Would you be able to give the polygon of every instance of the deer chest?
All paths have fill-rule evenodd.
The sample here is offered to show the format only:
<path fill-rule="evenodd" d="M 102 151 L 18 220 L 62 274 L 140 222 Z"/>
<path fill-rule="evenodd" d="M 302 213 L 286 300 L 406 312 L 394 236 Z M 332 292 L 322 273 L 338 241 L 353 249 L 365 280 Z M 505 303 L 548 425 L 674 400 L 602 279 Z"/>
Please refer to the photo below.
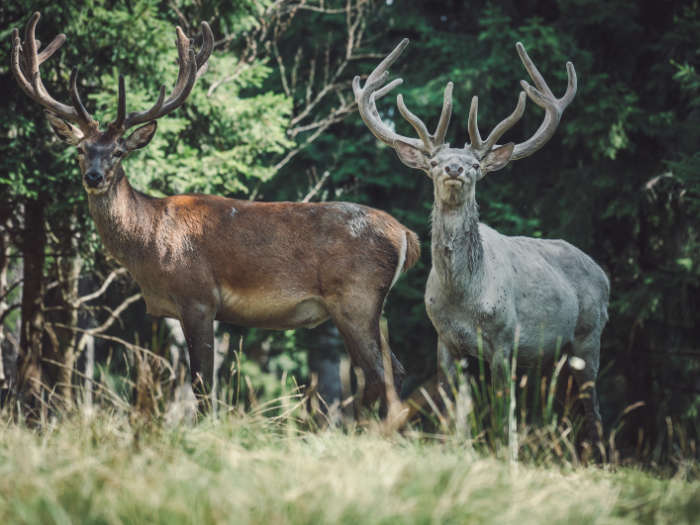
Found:
<path fill-rule="evenodd" d="M 429 279 L 425 297 L 426 310 L 441 340 L 450 350 L 454 356 L 461 357 L 468 355 L 477 356 L 482 352 L 487 359 L 498 349 L 502 335 L 509 332 L 508 328 L 514 321 L 506 302 L 490 299 L 488 295 L 477 297 L 469 297 L 463 293 L 455 293 L 436 285 L 435 279 Z"/>

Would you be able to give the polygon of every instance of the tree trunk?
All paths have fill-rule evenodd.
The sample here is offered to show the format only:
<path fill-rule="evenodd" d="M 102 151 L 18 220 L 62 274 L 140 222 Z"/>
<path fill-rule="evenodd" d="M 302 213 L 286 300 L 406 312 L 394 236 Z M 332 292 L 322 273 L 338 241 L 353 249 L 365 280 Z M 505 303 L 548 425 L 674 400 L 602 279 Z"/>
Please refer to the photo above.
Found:
<path fill-rule="evenodd" d="M 59 280 L 60 296 L 59 300 L 64 309 L 59 312 L 60 323 L 78 329 L 79 311 L 75 306 L 79 296 L 79 279 L 83 264 L 83 260 L 78 251 L 79 236 L 73 233 L 62 238 L 60 244 L 60 250 L 63 255 L 59 258 L 57 265 Z M 73 374 L 78 356 L 77 349 L 79 334 L 76 330 L 62 329 L 56 329 L 59 347 L 56 361 L 58 362 L 55 377 L 63 406 L 68 409 L 72 408 L 74 399 Z M 76 220 L 74 212 L 69 219 L 70 231 L 74 231 Z"/>
<path fill-rule="evenodd" d="M 5 339 L 4 326 L 4 317 L 6 313 L 10 308 L 8 302 L 9 298 L 5 297 L 8 290 L 7 275 L 9 264 L 9 233 L 3 228 L 0 232 L 0 390 L 6 388 L 10 381 L 5 371 L 3 349 Z M 4 226 L 5 223 L 0 215 L 0 226 Z"/>
<path fill-rule="evenodd" d="M 21 322 L 20 345 L 18 360 L 18 393 L 23 413 L 31 420 L 36 420 L 40 416 L 42 388 L 42 377 L 41 348 L 44 320 L 42 302 L 44 288 L 43 271 L 45 256 L 46 235 L 44 223 L 46 200 L 40 196 L 37 200 L 26 201 L 23 237 L 21 246 L 24 265 L 21 310 Z"/>

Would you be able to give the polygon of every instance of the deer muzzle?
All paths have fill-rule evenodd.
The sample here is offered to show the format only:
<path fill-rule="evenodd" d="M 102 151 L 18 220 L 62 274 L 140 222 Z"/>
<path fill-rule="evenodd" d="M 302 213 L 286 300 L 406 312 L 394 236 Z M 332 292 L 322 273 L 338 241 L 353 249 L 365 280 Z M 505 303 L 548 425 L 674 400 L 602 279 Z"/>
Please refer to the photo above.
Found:
<path fill-rule="evenodd" d="M 97 188 L 101 184 L 102 184 L 104 180 L 104 176 L 102 172 L 98 170 L 94 169 L 90 169 L 85 173 L 84 178 L 86 185 L 91 188 Z"/>
<path fill-rule="evenodd" d="M 450 177 L 454 179 L 458 178 L 462 173 L 463 171 L 463 167 L 458 164 L 451 164 L 444 167 L 445 173 Z"/>

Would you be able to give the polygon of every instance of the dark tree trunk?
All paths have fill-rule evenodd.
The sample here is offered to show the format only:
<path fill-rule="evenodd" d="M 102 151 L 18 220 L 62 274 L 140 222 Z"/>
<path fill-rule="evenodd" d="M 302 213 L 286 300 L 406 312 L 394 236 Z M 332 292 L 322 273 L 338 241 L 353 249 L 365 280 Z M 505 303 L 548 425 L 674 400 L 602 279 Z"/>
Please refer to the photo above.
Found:
<path fill-rule="evenodd" d="M 54 268 L 57 285 L 54 293 L 49 293 L 44 300 L 46 306 L 52 306 L 52 311 L 46 315 L 46 327 L 51 344 L 44 347 L 43 355 L 49 359 L 42 367 L 45 381 L 57 395 L 51 403 L 66 409 L 72 408 L 74 399 L 73 374 L 77 358 L 77 347 L 79 336 L 77 331 L 79 310 L 75 306 L 79 296 L 79 280 L 83 262 L 78 252 L 79 237 L 73 233 L 77 221 L 75 210 L 67 215 L 65 224 L 56 225 L 56 230 L 53 223 L 49 226 L 49 235 L 54 234 L 58 237 L 58 250 L 60 254 L 56 259 Z M 52 322 L 71 327 L 69 329 L 58 326 L 52 327 Z"/>
<path fill-rule="evenodd" d="M 6 358 L 3 349 L 5 345 L 4 318 L 10 307 L 8 303 L 9 298 L 4 297 L 8 291 L 7 275 L 9 264 L 9 234 L 4 228 L 6 221 L 3 213 L 0 210 L 0 392 L 12 384 L 12 378 L 9 377 L 4 364 Z"/>
<path fill-rule="evenodd" d="M 21 308 L 21 323 L 20 346 L 18 361 L 18 393 L 24 415 L 30 419 L 38 419 L 41 410 L 42 379 L 41 346 L 44 320 L 42 302 L 44 288 L 43 271 L 45 255 L 46 235 L 44 223 L 45 215 L 46 199 L 41 196 L 36 200 L 29 200 L 26 204 L 23 236 L 21 249 L 24 263 L 23 284 Z"/>

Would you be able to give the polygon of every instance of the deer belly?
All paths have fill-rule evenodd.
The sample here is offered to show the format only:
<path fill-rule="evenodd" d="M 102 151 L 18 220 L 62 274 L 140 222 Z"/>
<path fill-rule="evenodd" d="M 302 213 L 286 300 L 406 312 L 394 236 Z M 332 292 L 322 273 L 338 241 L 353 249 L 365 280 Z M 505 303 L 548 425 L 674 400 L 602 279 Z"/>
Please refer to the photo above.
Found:
<path fill-rule="evenodd" d="M 221 306 L 217 319 L 241 326 L 264 328 L 281 330 L 299 328 L 314 328 L 329 318 L 329 314 L 324 304 L 320 299 L 313 297 L 292 297 L 273 292 L 261 292 L 245 293 L 228 290 L 223 290 L 221 294 Z"/>
<path fill-rule="evenodd" d="M 146 304 L 146 309 L 148 314 L 155 317 L 167 317 L 178 318 L 179 316 L 178 311 L 174 303 L 170 299 L 146 292 L 142 287 L 143 298 Z"/>

